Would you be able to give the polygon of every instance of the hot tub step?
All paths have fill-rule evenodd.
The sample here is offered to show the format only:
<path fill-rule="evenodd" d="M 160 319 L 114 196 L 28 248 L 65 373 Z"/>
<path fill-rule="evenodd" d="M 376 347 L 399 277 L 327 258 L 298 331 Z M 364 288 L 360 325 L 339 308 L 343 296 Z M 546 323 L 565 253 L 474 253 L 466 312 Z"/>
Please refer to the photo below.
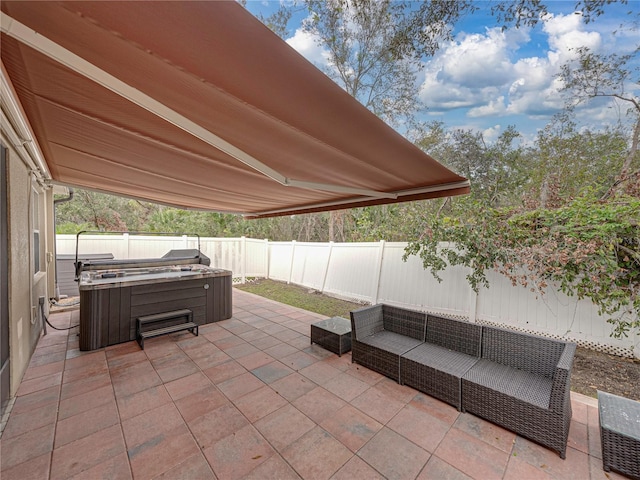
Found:
<path fill-rule="evenodd" d="M 198 336 L 198 325 L 193 321 L 193 312 L 188 309 L 173 311 L 140 317 L 136 321 L 136 338 L 141 348 L 144 349 L 144 341 L 145 339 L 186 330 L 188 330 L 196 336 Z M 182 322 L 169 325 L 165 324 L 173 320 Z M 153 324 L 162 324 L 156 328 L 153 328 Z"/>

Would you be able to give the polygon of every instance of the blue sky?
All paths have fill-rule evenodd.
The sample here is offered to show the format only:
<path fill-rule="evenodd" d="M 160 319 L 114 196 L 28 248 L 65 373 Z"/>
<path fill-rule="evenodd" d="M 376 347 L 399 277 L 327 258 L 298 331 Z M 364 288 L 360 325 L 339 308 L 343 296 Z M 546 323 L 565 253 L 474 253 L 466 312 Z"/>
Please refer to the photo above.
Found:
<path fill-rule="evenodd" d="M 440 51 L 433 58 L 425 59 L 418 73 L 421 100 L 428 107 L 419 117 L 424 120 L 442 120 L 448 128 L 468 128 L 483 132 L 487 141 L 492 141 L 511 124 L 524 135 L 524 141 L 534 140 L 537 131 L 545 126 L 554 114 L 562 109 L 563 102 L 559 90 L 560 84 L 556 76 L 561 66 L 575 56 L 575 47 L 587 46 L 596 52 L 604 54 L 615 52 L 622 54 L 630 53 L 640 45 L 640 30 L 619 30 L 620 24 L 630 19 L 627 12 L 639 13 L 640 0 L 630 0 L 627 5 L 616 4 L 608 6 L 605 14 L 585 25 L 574 12 L 575 1 L 547 1 L 550 13 L 535 29 L 527 28 L 501 30 L 493 25 L 493 21 L 485 11 L 467 17 L 455 27 L 453 41 L 442 44 Z M 578 109 L 576 118 L 581 125 L 597 130 L 616 123 L 621 111 L 620 106 L 608 101 L 592 101 Z M 286 41 L 310 61 L 320 67 L 326 66 L 326 58 L 320 46 L 298 27 L 306 14 L 300 11 L 289 24 L 290 36 Z M 277 8 L 278 0 L 248 0 L 247 7 L 253 14 L 261 13 L 266 16 Z M 639 84 L 630 84 L 626 87 L 638 97 L 640 93 Z M 478 2 L 479 7 L 487 7 L 489 2 Z"/>

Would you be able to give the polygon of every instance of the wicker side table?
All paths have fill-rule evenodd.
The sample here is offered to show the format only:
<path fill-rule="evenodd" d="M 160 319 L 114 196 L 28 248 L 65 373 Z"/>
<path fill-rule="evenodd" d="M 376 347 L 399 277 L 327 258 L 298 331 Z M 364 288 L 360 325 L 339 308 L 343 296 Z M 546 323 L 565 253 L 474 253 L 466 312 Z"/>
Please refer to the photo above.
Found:
<path fill-rule="evenodd" d="M 333 317 L 316 323 L 311 325 L 311 343 L 315 343 L 332 352 L 341 355 L 351 350 L 351 325 L 349 320 L 339 317 Z"/>
<path fill-rule="evenodd" d="M 603 469 L 607 471 L 614 470 L 628 476 L 633 479 L 640 480 L 640 402 L 604 392 L 598 391 L 598 401 L 603 460 Z"/>

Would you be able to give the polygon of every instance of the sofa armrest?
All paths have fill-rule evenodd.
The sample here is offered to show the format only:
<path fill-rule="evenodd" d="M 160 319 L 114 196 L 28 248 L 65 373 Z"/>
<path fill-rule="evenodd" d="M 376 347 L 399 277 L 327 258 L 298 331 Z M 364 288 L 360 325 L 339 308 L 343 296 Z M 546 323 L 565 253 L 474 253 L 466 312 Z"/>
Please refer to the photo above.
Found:
<path fill-rule="evenodd" d="M 383 313 L 382 304 L 369 306 L 350 312 L 352 335 L 352 340 L 359 341 L 376 333 L 384 330 L 383 321 Z"/>
<path fill-rule="evenodd" d="M 554 372 L 551 396 L 549 408 L 553 411 L 559 413 L 564 412 L 570 402 L 570 379 L 572 366 L 576 348 L 576 343 L 566 343 L 563 351 L 559 359 Z"/>

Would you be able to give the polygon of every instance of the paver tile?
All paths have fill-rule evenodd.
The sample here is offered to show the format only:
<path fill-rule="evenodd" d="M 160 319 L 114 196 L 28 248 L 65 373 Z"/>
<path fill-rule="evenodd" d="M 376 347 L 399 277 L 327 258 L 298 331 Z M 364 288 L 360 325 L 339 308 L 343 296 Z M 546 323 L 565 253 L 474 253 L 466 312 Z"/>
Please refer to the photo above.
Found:
<path fill-rule="evenodd" d="M 164 385 L 160 385 L 126 396 L 117 397 L 117 401 L 121 422 L 171 402 L 171 398 L 167 392 Z"/>
<path fill-rule="evenodd" d="M 333 415 L 348 403 L 321 387 L 317 387 L 314 389 L 292 402 L 294 406 L 318 424 L 322 423 L 325 419 Z"/>
<path fill-rule="evenodd" d="M 300 478 L 290 466 L 278 455 L 274 455 L 258 466 L 242 479 L 245 480 L 263 480 L 267 479 L 288 480 L 299 480 Z"/>
<path fill-rule="evenodd" d="M 559 457 L 558 453 L 530 441 L 521 437 L 516 437 L 516 441 L 514 445 L 513 454 L 518 458 L 538 468 L 543 472 L 547 472 L 554 477 L 570 480 L 575 479 L 575 480 L 588 478 L 589 472 L 589 462 L 586 454 L 571 447 L 567 448 L 566 457 L 564 460 Z"/>
<path fill-rule="evenodd" d="M 243 366 L 246 370 L 253 370 L 257 368 L 261 367 L 274 361 L 274 358 L 264 352 L 258 350 L 255 352 L 237 359 L 236 361 Z"/>
<path fill-rule="evenodd" d="M 249 425 L 220 440 L 211 447 L 205 449 L 204 453 L 216 476 L 220 479 L 237 480 L 248 474 L 275 454 L 274 450 L 253 426 Z"/>
<path fill-rule="evenodd" d="M 326 418 L 320 425 L 322 427 L 353 452 L 357 451 L 371 439 L 376 433 L 382 429 L 383 425 L 351 405 L 346 405 L 332 415 Z"/>
<path fill-rule="evenodd" d="M 72 382 L 63 384 L 61 390 L 60 399 L 62 400 L 70 398 L 74 396 L 94 391 L 102 387 L 108 386 L 112 386 L 111 377 L 109 373 L 103 373 L 95 376 Z"/>
<path fill-rule="evenodd" d="M 228 403 L 215 410 L 211 411 L 204 415 L 191 420 L 188 424 L 190 429 L 193 433 L 199 446 L 202 450 L 211 447 L 220 440 L 249 425 L 248 421 L 236 407 L 230 403 Z"/>
<path fill-rule="evenodd" d="M 196 480 L 217 480 L 210 466 L 204 457 L 202 453 L 197 453 L 185 459 L 174 467 L 158 476 L 154 477 L 154 480 L 170 480 L 183 479 L 187 480 L 191 479 Z"/>
<path fill-rule="evenodd" d="M 233 401 L 236 406 L 247 418 L 252 423 L 278 409 L 288 403 L 283 397 L 279 395 L 266 385 L 249 393 Z"/>
<path fill-rule="evenodd" d="M 245 368 L 235 361 L 230 359 L 229 361 L 220 364 L 209 368 L 203 371 L 212 382 L 217 385 L 246 372 Z"/>
<path fill-rule="evenodd" d="M 588 454 L 589 452 L 588 427 L 586 424 L 580 423 L 576 421 L 572 420 L 570 427 L 567 445 L 578 450 Z"/>
<path fill-rule="evenodd" d="M 215 386 L 211 386 L 179 399 L 175 403 L 185 421 L 189 422 L 198 417 L 206 414 L 226 404 L 228 400 Z"/>
<path fill-rule="evenodd" d="M 251 372 L 262 381 L 266 384 L 270 384 L 295 372 L 294 371 L 279 361 L 273 361 L 252 370 Z"/>
<path fill-rule="evenodd" d="M 3 480 L 40 480 L 49 478 L 51 458 L 51 452 L 49 452 L 6 469 L 2 469 L 1 476 Z"/>
<path fill-rule="evenodd" d="M 468 434 L 507 453 L 511 453 L 516 438 L 516 434 L 499 426 L 480 418 L 470 414 L 460 414 L 453 426 Z"/>
<path fill-rule="evenodd" d="M 2 439 L 8 441 L 13 438 L 48 425 L 50 425 L 54 428 L 57 417 L 57 412 L 55 408 L 46 408 L 46 407 L 22 413 L 12 414 L 10 417 L 2 434 Z"/>
<path fill-rule="evenodd" d="M 197 445 L 193 437 L 185 425 L 172 431 L 167 431 L 133 448 L 129 448 L 128 453 L 134 478 L 151 479 L 172 469 L 183 462 L 187 458 L 198 454 L 200 450 Z"/>
<path fill-rule="evenodd" d="M 276 359 L 282 359 L 290 355 L 297 353 L 300 350 L 288 344 L 281 341 L 282 342 L 270 347 L 264 349 L 264 352 L 268 354 L 272 357 Z M 277 336 L 273 338 L 278 338 Z"/>
<path fill-rule="evenodd" d="M 12 414 L 19 414 L 47 407 L 56 410 L 60 398 L 61 386 L 57 385 L 29 394 L 20 396 L 16 396 L 12 410 Z"/>
<path fill-rule="evenodd" d="M 29 366 L 23 377 L 23 381 L 47 376 L 58 373 L 63 371 L 65 362 L 62 361 L 55 362 L 46 364 L 39 366 Z"/>
<path fill-rule="evenodd" d="M 0 439 L 0 470 L 5 470 L 41 456 L 53 450 L 54 433 L 54 429 L 53 425 L 47 425 L 15 437 L 5 439 L 4 436 Z"/>
<path fill-rule="evenodd" d="M 435 455 L 432 455 L 426 465 L 418 476 L 416 480 L 430 480 L 434 479 L 443 480 L 471 480 L 471 477 L 456 469 Z M 528 478 L 526 477 L 517 477 L 521 480 Z"/>
<path fill-rule="evenodd" d="M 368 389 L 349 403 L 381 423 L 385 424 L 399 412 L 406 404 L 394 398 L 388 393 L 378 389 L 375 386 Z"/>
<path fill-rule="evenodd" d="M 52 458 L 50 479 L 54 480 L 61 479 L 66 479 L 91 468 L 109 459 L 126 451 L 126 449 L 120 425 L 115 425 L 63 446 L 54 450 Z"/>
<path fill-rule="evenodd" d="M 445 403 L 435 398 L 419 392 L 411 401 L 409 405 L 422 410 L 434 417 L 439 419 L 449 425 L 453 425 L 461 413 L 456 408 Z"/>
<path fill-rule="evenodd" d="M 317 362 L 318 359 L 302 351 L 297 351 L 281 358 L 280 361 L 292 369 L 298 371 L 311 365 Z"/>
<path fill-rule="evenodd" d="M 419 473 L 427 462 L 430 456 L 429 453 L 395 432 L 385 427 L 356 454 L 387 478 L 400 479 L 414 479 Z"/>
<path fill-rule="evenodd" d="M 185 423 L 176 406 L 172 403 L 168 403 L 122 422 L 122 430 L 129 449 L 136 447 L 144 443 L 154 439 L 169 431 L 181 426 L 185 426 Z"/>
<path fill-rule="evenodd" d="M 324 384 L 324 388 L 348 402 L 356 398 L 370 387 L 368 384 L 352 376 L 345 373 L 341 373 Z"/>
<path fill-rule="evenodd" d="M 319 385 L 323 385 L 334 378 L 341 374 L 340 370 L 334 368 L 321 362 L 317 362 L 309 366 L 301 369 L 300 368 L 299 373 L 305 376 L 311 380 L 315 383 Z"/>
<path fill-rule="evenodd" d="M 276 450 L 281 451 L 316 426 L 314 422 L 290 404 L 284 406 L 255 422 L 255 426 L 268 441 L 273 445 Z"/>
<path fill-rule="evenodd" d="M 76 415 L 108 403 L 113 399 L 113 389 L 110 385 L 106 385 L 95 390 L 63 400 L 60 403 L 58 415 L 58 421 L 63 420 L 74 415 Z"/>
<path fill-rule="evenodd" d="M 133 478 L 128 456 L 125 451 L 98 464 L 71 477 L 70 480 L 93 480 L 97 479 L 120 480 L 130 480 Z"/>
<path fill-rule="evenodd" d="M 398 413 L 387 425 L 391 429 L 403 436 L 430 453 L 434 452 L 448 431 L 450 426 L 425 412 L 410 405 L 403 407 Z"/>
<path fill-rule="evenodd" d="M 452 428 L 447 434 L 435 451 L 436 455 L 457 469 L 470 476 L 487 480 L 503 478 L 510 455 L 456 428 Z"/>
<path fill-rule="evenodd" d="M 58 372 L 56 373 L 42 377 L 34 378 L 30 380 L 22 381 L 19 388 L 18 387 L 17 396 L 26 395 L 38 391 L 46 389 L 50 387 L 60 385 L 62 382 L 62 372 Z"/>
<path fill-rule="evenodd" d="M 206 375 L 199 371 L 195 373 L 169 382 L 164 381 L 166 390 L 174 401 L 194 393 L 198 391 L 210 388 L 212 384 L 211 380 Z"/>
<path fill-rule="evenodd" d="M 217 385 L 220 389 L 229 399 L 234 400 L 240 398 L 240 397 L 265 385 L 262 381 L 249 372 L 246 372 L 221 383 Z"/>
<path fill-rule="evenodd" d="M 224 348 L 224 352 L 232 358 L 237 360 L 243 357 L 256 353 L 261 352 L 261 351 L 252 345 L 248 343 L 244 342 L 244 343 L 225 349 Z"/>
<path fill-rule="evenodd" d="M 285 449 L 282 453 L 283 457 L 303 479 L 328 479 L 341 468 L 351 458 L 352 454 L 348 449 L 320 427 L 315 427 Z"/>
<path fill-rule="evenodd" d="M 315 383 L 298 373 L 294 373 L 289 375 L 270 384 L 270 387 L 279 394 L 291 402 L 304 395 L 317 387 Z"/>
<path fill-rule="evenodd" d="M 331 477 L 331 480 L 386 480 L 383 476 L 358 456 L 353 456 L 342 468 Z"/>
<path fill-rule="evenodd" d="M 62 420 L 58 421 L 56 428 L 55 443 L 55 448 L 57 448 L 104 429 L 113 425 L 117 425 L 120 421 L 115 399 L 111 395 L 107 403 Z"/>

